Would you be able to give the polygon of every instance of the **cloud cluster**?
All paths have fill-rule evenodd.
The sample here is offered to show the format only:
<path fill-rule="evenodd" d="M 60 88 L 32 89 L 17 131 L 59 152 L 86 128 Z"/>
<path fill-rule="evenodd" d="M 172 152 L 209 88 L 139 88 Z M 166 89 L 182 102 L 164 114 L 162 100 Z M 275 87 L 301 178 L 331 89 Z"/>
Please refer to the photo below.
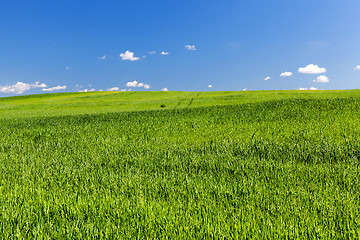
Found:
<path fill-rule="evenodd" d="M 164 87 L 166 88 L 162 88 L 161 91 L 168 91 L 168 88 Z"/>
<path fill-rule="evenodd" d="M 264 80 L 266 81 L 271 79 L 271 77 L 267 76 L 269 77 L 265 77 Z"/>
<path fill-rule="evenodd" d="M 289 77 L 293 75 L 293 73 L 291 72 L 284 72 L 279 75 L 282 77 Z"/>
<path fill-rule="evenodd" d="M 305 67 L 300 67 L 298 70 L 298 72 L 306 74 L 319 74 L 327 72 L 325 68 L 320 68 L 318 65 L 310 64 Z"/>
<path fill-rule="evenodd" d="M 111 87 L 113 88 L 109 88 L 108 91 L 118 91 L 121 89 L 118 87 Z"/>
<path fill-rule="evenodd" d="M 121 53 L 120 56 L 122 59 L 123 60 L 137 61 L 141 58 L 138 57 L 135 57 L 134 54 L 134 52 L 126 51 L 125 53 Z"/>
<path fill-rule="evenodd" d="M 163 55 L 169 55 L 169 52 L 162 51 L 160 54 Z"/>
<path fill-rule="evenodd" d="M 65 86 L 60 86 L 60 85 L 55 87 L 49 88 L 43 88 L 42 91 L 48 91 L 49 92 L 57 90 L 64 90 L 68 87 L 64 85 Z"/>
<path fill-rule="evenodd" d="M 296 90 L 318 90 L 318 88 L 312 87 L 308 88 L 299 88 Z"/>
<path fill-rule="evenodd" d="M 192 51 L 195 51 L 196 49 L 195 45 L 185 45 L 185 49 Z"/>
<path fill-rule="evenodd" d="M 0 86 L 0 92 L 7 93 L 14 93 L 21 94 L 24 92 L 33 88 L 44 88 L 48 87 L 44 83 L 40 84 L 40 82 L 36 82 L 32 84 L 29 84 L 21 82 L 18 82 L 14 85 L 10 85 Z"/>
<path fill-rule="evenodd" d="M 78 91 L 79 92 L 93 92 L 97 90 L 95 89 L 86 89 Z"/>
<path fill-rule="evenodd" d="M 315 80 L 312 81 L 315 82 L 324 83 L 328 83 L 330 81 L 328 77 L 324 75 L 322 75 L 318 76 Z"/>
<path fill-rule="evenodd" d="M 149 84 L 139 83 L 139 82 L 135 80 L 132 82 L 127 82 L 126 85 L 128 87 L 144 87 L 145 89 L 149 89 L 150 87 L 150 85 Z"/>

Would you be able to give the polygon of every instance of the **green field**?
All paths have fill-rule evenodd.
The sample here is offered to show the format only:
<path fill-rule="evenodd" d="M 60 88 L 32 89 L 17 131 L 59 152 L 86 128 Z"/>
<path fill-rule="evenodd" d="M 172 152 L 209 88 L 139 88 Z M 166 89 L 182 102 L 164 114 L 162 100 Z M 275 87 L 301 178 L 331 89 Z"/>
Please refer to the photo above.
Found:
<path fill-rule="evenodd" d="M 235 92 L 104 92 L 48 94 L 0 98 L 0 237 L 6 239 L 114 239 L 118 238 L 227 239 L 319 239 L 360 239 L 360 90 L 339 91 L 257 91 Z"/>

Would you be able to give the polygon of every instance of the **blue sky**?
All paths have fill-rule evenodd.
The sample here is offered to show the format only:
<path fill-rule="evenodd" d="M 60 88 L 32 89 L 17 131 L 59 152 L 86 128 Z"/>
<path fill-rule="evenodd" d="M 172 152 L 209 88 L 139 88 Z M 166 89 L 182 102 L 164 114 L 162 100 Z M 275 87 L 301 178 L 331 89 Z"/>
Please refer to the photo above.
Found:
<path fill-rule="evenodd" d="M 286 0 L 258 1 L 169 0 L 165 1 L 131 0 L 126 1 L 114 0 L 93 1 L 63 0 L 23 1 L 0 1 L 0 96 L 66 91 L 115 90 L 157 91 L 161 90 L 186 91 L 255 90 L 290 89 L 349 89 L 360 88 L 360 0 L 311 0 L 292 1 Z M 169 53 L 162 56 L 161 52 Z"/>

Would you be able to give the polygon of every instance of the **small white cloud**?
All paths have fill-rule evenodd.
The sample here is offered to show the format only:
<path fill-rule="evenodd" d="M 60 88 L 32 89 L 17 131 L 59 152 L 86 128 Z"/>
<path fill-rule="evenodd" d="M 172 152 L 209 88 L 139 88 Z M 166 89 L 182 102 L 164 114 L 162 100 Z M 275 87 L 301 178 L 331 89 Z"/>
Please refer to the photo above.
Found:
<path fill-rule="evenodd" d="M 208 88 L 212 88 L 213 86 L 212 85 L 208 85 Z"/>
<path fill-rule="evenodd" d="M 196 47 L 193 45 L 185 45 L 185 47 L 187 50 L 194 51 L 196 50 Z"/>
<path fill-rule="evenodd" d="M 247 91 L 249 89 L 245 88 L 241 91 Z"/>
<path fill-rule="evenodd" d="M 143 59 L 147 57 L 145 56 L 144 54 L 142 57 Z"/>
<path fill-rule="evenodd" d="M 149 54 L 152 55 L 156 54 L 156 51 L 150 51 Z"/>
<path fill-rule="evenodd" d="M 33 88 L 45 88 L 47 87 L 46 84 L 42 83 L 41 85 L 39 82 L 32 83 L 34 84 L 29 84 L 21 82 L 18 82 L 14 85 L 12 85 L 0 86 L 0 92 L 9 93 L 15 93 L 20 94 L 24 92 Z"/>
<path fill-rule="evenodd" d="M 162 88 L 161 91 L 168 91 L 168 88 L 164 87 L 166 88 Z"/>
<path fill-rule="evenodd" d="M 68 70 L 71 68 L 68 66 L 66 66 L 65 69 Z"/>
<path fill-rule="evenodd" d="M 357 70 L 360 70 L 360 65 L 358 65 L 353 69 Z"/>
<path fill-rule="evenodd" d="M 132 82 L 127 82 L 126 86 L 129 87 L 137 87 L 137 86 L 139 82 L 135 80 Z"/>
<path fill-rule="evenodd" d="M 145 89 L 149 89 L 150 87 L 150 85 L 148 84 L 143 83 L 139 83 L 139 82 L 135 80 L 132 82 L 127 82 L 126 85 L 128 87 L 144 87 Z"/>
<path fill-rule="evenodd" d="M 293 73 L 291 72 L 284 72 L 279 75 L 282 77 L 289 77 L 293 75 Z"/>
<path fill-rule="evenodd" d="M 109 88 L 108 91 L 119 91 L 119 87 L 111 87 L 113 88 Z"/>
<path fill-rule="evenodd" d="M 318 65 L 310 64 L 305 67 L 300 67 L 298 70 L 298 72 L 306 74 L 319 74 L 327 72 L 325 68 L 320 68 Z"/>
<path fill-rule="evenodd" d="M 308 88 L 299 88 L 296 90 L 318 90 L 318 88 L 312 87 Z"/>
<path fill-rule="evenodd" d="M 169 55 L 169 52 L 165 52 L 163 51 L 159 54 L 164 55 Z"/>
<path fill-rule="evenodd" d="M 125 60 L 136 61 L 140 59 L 139 57 L 134 57 L 134 52 L 126 51 L 125 53 L 121 53 L 120 56 L 122 59 L 123 60 Z"/>
<path fill-rule="evenodd" d="M 86 89 L 78 91 L 79 92 L 92 92 L 97 90 L 95 89 Z"/>
<path fill-rule="evenodd" d="M 106 59 L 106 55 L 103 56 L 98 58 L 100 60 L 105 60 Z"/>
<path fill-rule="evenodd" d="M 126 91 L 126 89 L 122 89 L 119 91 Z"/>
<path fill-rule="evenodd" d="M 68 87 L 64 85 L 65 86 L 58 86 L 50 88 L 43 88 L 42 91 L 49 91 L 49 92 L 57 90 L 64 90 Z"/>
<path fill-rule="evenodd" d="M 266 81 L 271 79 L 271 77 L 267 76 L 269 77 L 265 77 L 264 80 Z"/>
<path fill-rule="evenodd" d="M 324 75 L 321 75 L 316 78 L 318 79 L 313 80 L 313 82 L 328 83 L 330 81 L 328 77 Z"/>

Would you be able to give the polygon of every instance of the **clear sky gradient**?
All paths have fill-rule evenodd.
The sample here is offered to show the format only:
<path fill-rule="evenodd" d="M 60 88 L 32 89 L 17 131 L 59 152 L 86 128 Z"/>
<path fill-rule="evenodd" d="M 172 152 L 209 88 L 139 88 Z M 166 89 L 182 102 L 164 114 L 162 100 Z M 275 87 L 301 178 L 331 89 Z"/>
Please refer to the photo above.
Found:
<path fill-rule="evenodd" d="M 76 0 L 0 1 L 0 96 L 51 92 L 95 90 L 127 90 L 152 91 L 165 90 L 182 91 L 259 90 L 286 89 L 349 89 L 360 88 L 360 0 L 303 0 L 299 1 L 279 0 L 246 1 L 238 0 L 219 1 L 207 0 L 162 0 L 123 0 L 80 1 Z M 298 68 L 305 68 L 300 73 Z"/>

